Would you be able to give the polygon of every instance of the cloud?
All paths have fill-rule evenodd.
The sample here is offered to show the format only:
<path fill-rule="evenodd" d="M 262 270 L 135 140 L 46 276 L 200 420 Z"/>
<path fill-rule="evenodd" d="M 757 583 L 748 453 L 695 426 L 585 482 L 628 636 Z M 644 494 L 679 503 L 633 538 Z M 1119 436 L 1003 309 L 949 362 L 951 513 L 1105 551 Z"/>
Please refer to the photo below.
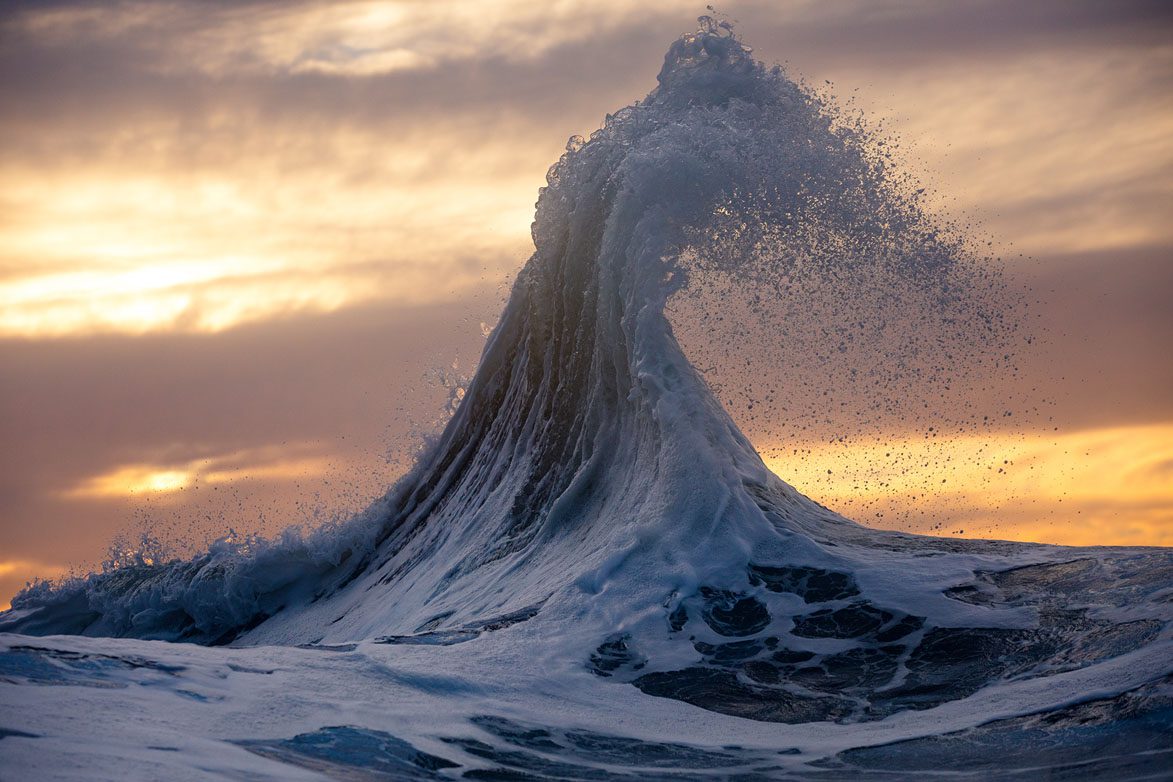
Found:
<path fill-rule="evenodd" d="M 1173 71 L 1173 46 L 1154 50 L 1109 50 L 1094 56 L 1073 57 L 1061 52 L 1042 50 L 1000 62 L 941 66 L 929 79 L 912 70 L 887 79 L 888 96 L 863 99 L 871 115 L 888 119 L 887 126 L 897 128 L 909 157 L 920 160 L 929 186 L 937 193 L 939 208 L 958 217 L 982 220 L 996 239 L 1013 244 L 1016 251 L 1051 255 L 1061 252 L 1173 243 L 1173 230 L 1158 215 L 1173 206 L 1173 144 L 1173 106 L 1165 80 Z"/>
<path fill-rule="evenodd" d="M 165 499 L 187 490 L 241 481 L 288 481 L 318 478 L 330 469 L 328 456 L 322 453 L 321 444 L 285 442 L 279 446 L 246 449 L 228 453 L 217 453 L 202 457 L 151 463 L 120 464 L 88 477 L 62 492 L 61 497 L 68 499 L 126 498 L 138 494 L 146 494 Z"/>
<path fill-rule="evenodd" d="M 496 283 L 516 269 L 528 254 L 532 198 L 545 163 L 521 167 L 527 174 L 502 178 L 500 149 L 489 146 L 462 150 L 454 140 L 401 138 L 389 145 L 377 133 L 291 134 L 286 144 L 243 132 L 216 150 L 223 159 L 190 168 L 179 154 L 138 166 L 121 150 L 109 149 L 72 167 L 46 167 L 35 162 L 11 163 L 0 176 L 8 186 L 0 200 L 12 209 L 0 248 L 0 334 L 30 336 L 113 330 L 135 333 L 161 329 L 215 330 L 300 309 L 327 311 L 379 298 L 389 302 L 414 303 L 459 297 L 472 285 Z"/>
<path fill-rule="evenodd" d="M 0 535 L 8 558 L 94 565 L 115 534 L 149 526 L 161 537 L 197 544 L 226 530 L 274 532 L 291 523 L 312 524 L 362 507 L 387 490 L 439 416 L 448 393 L 438 375 L 457 358 L 463 367 L 474 363 L 485 341 L 478 323 L 494 316 L 501 300 L 492 288 L 479 299 L 422 307 L 373 305 L 258 322 L 215 334 L 169 333 L 135 336 L 104 335 L 43 340 L 0 339 L 0 364 L 6 367 L 0 394 Z M 165 483 L 187 486 L 182 492 L 127 491 L 158 473 L 173 473 Z"/>
<path fill-rule="evenodd" d="M 1123 46 L 1134 48 L 1167 46 L 1167 32 L 1173 25 L 1173 14 L 1162 0 L 1129 0 L 1108 4 L 1087 0 L 1040 0 L 1026 4 L 1010 0 L 964 0 L 946 4 L 928 0 L 852 0 L 828 4 L 814 0 L 786 5 L 783 9 L 766 0 L 732 4 L 731 11 L 774 57 L 826 67 L 859 66 L 888 69 L 923 68 L 930 63 L 968 62 L 977 65 L 1044 50 Z"/>
<path fill-rule="evenodd" d="M 42 563 L 32 562 L 24 560 L 6 560 L 0 562 L 0 578 L 8 577 L 18 572 L 34 570 L 39 570 L 46 573 L 45 577 L 51 577 L 63 573 L 65 569 L 59 566 L 46 565 Z"/>
<path fill-rule="evenodd" d="M 385 303 L 390 306 L 445 301 L 500 284 L 527 256 L 533 198 L 566 135 L 591 129 L 603 113 L 646 92 L 667 41 L 690 23 L 694 4 L 673 3 L 649 7 L 564 3 L 552 9 L 526 4 L 119 3 L 47 2 L 7 5 L 2 70 L 22 74 L 0 88 L 0 334 L 34 339 L 103 333 L 214 332 L 272 319 Z M 980 221 L 979 231 L 1016 250 L 1055 257 L 1147 247 L 1158 259 L 1169 256 L 1173 111 L 1166 96 L 1173 65 L 1164 3 L 978 2 L 734 3 L 729 10 L 760 55 L 861 87 L 858 101 L 907 138 L 944 215 Z M 314 66 L 363 60 L 403 49 L 424 58 L 408 67 Z"/>
<path fill-rule="evenodd" d="M 466 259 L 481 257 L 489 285 L 506 278 L 527 256 L 533 199 L 566 136 L 592 130 L 605 112 L 639 97 L 651 86 L 666 42 L 689 25 L 695 8 L 686 2 L 645 7 L 571 3 L 547 7 L 524 3 L 119 3 L 16 4 L 4 15 L 0 70 L 21 75 L 0 87 L 0 312 L 0 335 L 53 336 L 94 331 L 217 330 L 294 311 L 328 311 L 369 301 L 420 302 L 459 296 L 474 283 Z M 1173 197 L 1169 167 L 1173 108 L 1158 96 L 1173 70 L 1173 50 L 1151 32 L 1165 23 L 1159 5 L 1040 2 L 1025 9 L 992 0 L 966 3 L 740 4 L 731 9 L 760 53 L 865 88 L 858 101 L 907 138 L 947 216 L 981 220 L 993 236 L 1023 252 L 1045 252 L 1173 242 L 1173 228 L 1162 217 Z"/>
<path fill-rule="evenodd" d="M 122 2 L 112 8 L 80 3 L 22 9 L 10 16 L 8 27 L 52 46 L 66 45 L 80 38 L 128 44 L 151 57 L 157 71 L 191 70 L 217 75 L 229 72 L 291 73 L 317 71 L 338 75 L 366 76 L 434 67 L 447 62 L 488 58 L 509 61 L 530 61 L 559 46 L 600 37 L 613 29 L 653 15 L 651 8 L 635 9 L 621 2 L 565 3 L 541 6 L 526 2 L 491 0 L 473 3 L 451 0 L 384 2 L 352 0 L 330 4 L 303 2 L 225 3 Z"/>

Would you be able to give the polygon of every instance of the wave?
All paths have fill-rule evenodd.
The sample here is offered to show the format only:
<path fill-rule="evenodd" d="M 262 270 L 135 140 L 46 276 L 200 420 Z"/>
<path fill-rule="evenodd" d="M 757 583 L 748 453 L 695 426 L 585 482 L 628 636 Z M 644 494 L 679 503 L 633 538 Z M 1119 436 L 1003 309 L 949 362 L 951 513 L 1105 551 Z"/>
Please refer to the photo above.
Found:
<path fill-rule="evenodd" d="M 1081 550 L 1005 542 L 948 540 L 867 529 L 815 503 L 771 473 L 683 353 L 664 310 L 700 273 L 745 274 L 764 240 L 780 248 L 777 276 L 811 268 L 911 290 L 977 340 L 1001 327 L 995 314 L 965 298 L 976 273 L 964 241 L 935 225 L 865 133 L 779 69 L 764 66 L 728 29 L 710 23 L 673 43 L 651 94 L 614 114 L 588 139 L 572 138 L 540 193 L 533 229 L 535 252 L 521 271 L 465 395 L 442 433 L 409 474 L 363 514 L 338 527 L 239 546 L 224 542 L 187 561 L 134 565 L 24 591 L 0 619 L 2 632 L 136 637 L 238 645 L 434 644 L 487 643 L 518 623 L 539 629 L 552 658 L 649 694 L 763 722 L 864 721 L 938 706 L 987 688 L 1099 665 L 1135 649 L 1168 643 L 1169 607 L 1162 597 L 1173 573 L 1173 555 L 1161 549 Z"/>

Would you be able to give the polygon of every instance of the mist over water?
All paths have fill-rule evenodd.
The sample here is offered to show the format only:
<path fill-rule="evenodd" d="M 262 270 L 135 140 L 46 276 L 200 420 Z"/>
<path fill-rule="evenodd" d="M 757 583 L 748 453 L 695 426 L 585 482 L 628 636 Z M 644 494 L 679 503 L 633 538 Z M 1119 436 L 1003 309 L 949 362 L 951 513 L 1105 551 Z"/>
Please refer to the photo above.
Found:
<path fill-rule="evenodd" d="M 813 98 L 818 112 L 835 120 L 835 162 L 849 161 L 848 172 L 818 186 L 836 194 L 834 199 L 809 198 L 805 181 L 792 198 L 738 191 L 717 207 L 707 223 L 694 229 L 679 262 L 688 281 L 669 303 L 668 313 L 684 351 L 743 430 L 784 478 L 787 465 L 828 456 L 828 445 L 839 451 L 825 467 L 846 463 L 850 477 L 820 471 L 812 485 L 810 464 L 799 487 L 816 498 L 829 489 L 842 504 L 834 507 L 862 522 L 893 528 L 910 527 L 915 503 L 894 518 L 868 512 L 872 503 L 891 508 L 894 500 L 932 500 L 946 480 L 994 481 L 1010 467 L 992 442 L 988 448 L 959 450 L 952 445 L 976 438 L 1023 438 L 1052 432 L 1049 398 L 1020 379 L 1019 365 L 1042 357 L 1034 345 L 1040 335 L 1028 306 L 1029 289 L 1005 275 L 1003 260 L 991 257 L 979 231 L 963 225 L 944 225 L 922 206 L 919 183 L 902 175 L 890 145 L 859 118 L 845 126 L 826 97 Z M 782 155 L 754 160 L 766 182 L 782 180 L 793 162 Z M 989 462 L 998 462 L 1002 472 L 978 470 Z M 766 142 L 776 151 L 786 140 L 770 138 Z"/>

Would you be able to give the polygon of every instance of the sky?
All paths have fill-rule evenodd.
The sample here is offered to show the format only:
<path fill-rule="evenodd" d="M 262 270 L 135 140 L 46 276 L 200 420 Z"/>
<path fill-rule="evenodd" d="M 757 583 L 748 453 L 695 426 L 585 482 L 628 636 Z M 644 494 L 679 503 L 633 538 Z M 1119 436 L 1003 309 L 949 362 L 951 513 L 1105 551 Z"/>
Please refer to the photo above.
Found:
<path fill-rule="evenodd" d="M 57 576 L 100 564 L 111 544 L 149 529 L 181 551 L 227 533 L 262 533 L 344 517 L 383 492 L 442 418 L 452 389 L 470 374 L 515 274 L 532 250 L 529 230 L 538 189 L 571 134 L 589 134 L 607 114 L 647 94 L 672 39 L 694 28 L 700 2 L 402 0 L 397 2 L 41 2 L 6 2 L 0 16 L 0 606 L 30 578 Z M 840 442 L 759 425 L 732 409 L 778 474 L 814 498 L 865 523 L 945 534 L 1080 544 L 1173 545 L 1173 189 L 1173 10 L 1160 1 L 1011 0 L 797 0 L 721 4 L 755 55 L 850 103 L 899 142 L 902 162 L 928 186 L 930 209 L 989 238 L 1015 283 L 1029 286 L 1039 341 L 1017 381 L 1047 400 L 1046 414 L 940 440 L 897 427 Z M 896 473 L 879 453 L 904 455 Z M 997 397 L 998 388 L 973 388 L 974 398 Z"/>

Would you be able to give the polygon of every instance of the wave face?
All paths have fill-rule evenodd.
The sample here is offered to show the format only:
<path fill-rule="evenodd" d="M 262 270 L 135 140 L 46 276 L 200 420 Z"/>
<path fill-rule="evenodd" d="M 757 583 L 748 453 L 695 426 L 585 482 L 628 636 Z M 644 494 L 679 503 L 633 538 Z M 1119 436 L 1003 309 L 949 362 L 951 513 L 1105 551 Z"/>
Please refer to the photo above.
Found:
<path fill-rule="evenodd" d="M 536 251 L 522 271 L 464 398 L 441 436 L 411 472 L 367 512 L 340 528 L 238 548 L 224 544 L 188 561 L 129 567 L 23 593 L 0 621 L 0 630 L 30 634 L 126 636 L 216 644 L 466 646 L 469 660 L 497 655 L 617 687 L 759 722 L 868 722 L 930 709 L 996 689 L 1018 705 L 1000 712 L 1008 721 L 1042 708 L 1037 679 L 1101 668 L 1117 677 L 1097 691 L 1105 699 L 1161 681 L 1171 660 L 1130 678 L 1119 674 L 1122 656 L 1168 649 L 1173 558 L 1164 550 L 1092 550 L 923 537 L 865 529 L 806 498 L 772 474 L 684 356 L 664 311 L 670 299 L 689 285 L 690 254 L 724 236 L 727 252 L 705 256 L 704 263 L 735 276 L 756 236 L 782 237 L 790 261 L 861 275 L 883 271 L 986 323 L 989 318 L 958 303 L 969 268 L 962 245 L 937 230 L 889 177 L 883 156 L 808 91 L 757 61 L 735 37 L 710 23 L 674 43 L 648 98 L 611 116 L 588 140 L 573 138 L 542 189 L 532 230 Z M 886 762 L 879 750 L 859 750 L 855 770 Z M 522 632 L 542 650 L 518 651 Z"/>

